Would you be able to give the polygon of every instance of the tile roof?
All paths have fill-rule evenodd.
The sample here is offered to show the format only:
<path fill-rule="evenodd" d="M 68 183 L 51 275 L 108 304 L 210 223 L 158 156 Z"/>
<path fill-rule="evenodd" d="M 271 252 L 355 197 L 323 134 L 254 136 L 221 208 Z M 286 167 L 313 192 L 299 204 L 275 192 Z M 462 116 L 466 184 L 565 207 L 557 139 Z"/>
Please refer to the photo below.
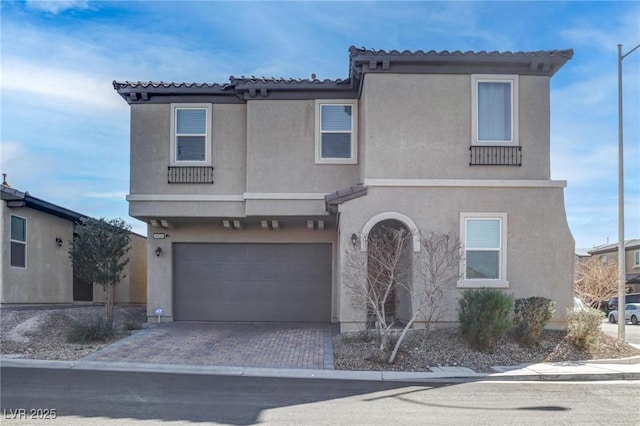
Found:
<path fill-rule="evenodd" d="M 573 49 L 525 52 L 495 51 L 422 51 L 375 50 L 350 46 L 348 76 L 344 79 L 295 78 L 244 76 L 229 76 L 229 83 L 190 83 L 126 81 L 113 81 L 113 87 L 127 102 L 143 102 L 155 95 L 169 96 L 186 94 L 191 95 L 236 96 L 241 99 L 270 95 L 274 92 L 295 92 L 315 95 L 319 91 L 334 91 L 358 96 L 363 75 L 370 72 L 431 73 L 495 73 L 541 75 L 551 76 L 573 56 Z"/>

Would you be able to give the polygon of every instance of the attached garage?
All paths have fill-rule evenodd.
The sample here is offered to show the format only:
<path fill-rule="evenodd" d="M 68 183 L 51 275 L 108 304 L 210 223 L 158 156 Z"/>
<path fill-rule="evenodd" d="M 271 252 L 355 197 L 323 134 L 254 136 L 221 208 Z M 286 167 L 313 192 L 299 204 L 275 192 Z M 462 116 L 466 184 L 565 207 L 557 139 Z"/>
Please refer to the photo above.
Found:
<path fill-rule="evenodd" d="M 175 320 L 190 321 L 273 321 L 328 322 L 331 318 L 332 254 L 331 244 L 295 244 L 199 243 L 175 243 L 173 247 L 173 308 Z"/>

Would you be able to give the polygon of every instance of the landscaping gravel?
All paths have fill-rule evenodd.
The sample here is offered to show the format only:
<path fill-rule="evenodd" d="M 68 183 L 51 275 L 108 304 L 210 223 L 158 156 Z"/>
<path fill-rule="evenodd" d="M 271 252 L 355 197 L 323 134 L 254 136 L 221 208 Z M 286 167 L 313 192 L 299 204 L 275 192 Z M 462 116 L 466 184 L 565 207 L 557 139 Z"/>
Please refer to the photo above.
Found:
<path fill-rule="evenodd" d="M 114 321 L 117 331 L 113 338 L 106 342 L 94 342 L 83 344 L 67 342 L 67 334 L 69 330 L 71 320 L 89 321 L 97 316 L 104 314 L 104 306 L 88 306 L 84 307 L 44 309 L 0 309 L 0 353 L 5 357 L 50 360 L 78 360 L 130 334 L 129 328 L 137 322 L 140 326 L 142 321 L 146 319 L 145 308 L 137 306 L 127 307 L 116 306 L 114 312 Z"/>
<path fill-rule="evenodd" d="M 478 372 L 490 372 L 492 366 L 505 366 L 543 362 L 625 358 L 640 355 L 640 350 L 602 333 L 598 345 L 587 351 L 579 351 L 569 341 L 564 331 L 545 330 L 539 344 L 531 348 L 521 346 L 508 337 L 503 338 L 494 353 L 483 353 L 470 349 L 464 341 L 458 328 L 433 329 L 425 334 L 425 330 L 413 330 L 408 333 L 399 351 L 394 364 L 387 364 L 377 359 L 376 342 L 374 338 L 366 338 L 363 332 L 345 333 L 334 338 L 334 350 L 335 368 L 345 370 L 430 371 L 431 367 L 455 366 L 466 367 Z M 130 307 L 116 306 L 115 311 L 115 324 L 119 332 L 108 342 L 80 344 L 66 342 L 71 319 L 88 321 L 105 311 L 100 305 L 59 309 L 0 309 L 0 351 L 4 357 L 24 358 L 50 360 L 78 360 L 130 334 L 129 329 L 136 325 L 146 327 L 144 307 Z"/>
<path fill-rule="evenodd" d="M 369 337 L 363 332 L 345 333 L 334 338 L 334 350 L 335 368 L 343 370 L 429 371 L 431 367 L 442 367 L 449 366 L 466 367 L 478 372 L 492 372 L 491 366 L 509 366 L 542 362 L 573 361 L 601 359 L 616 359 L 640 355 L 640 350 L 634 347 L 602 333 L 598 342 L 591 350 L 581 351 L 575 348 L 569 340 L 565 331 L 545 330 L 537 346 L 531 347 L 523 347 L 508 337 L 503 338 L 493 353 L 485 353 L 473 350 L 464 341 L 459 328 L 444 328 L 427 331 L 421 330 L 410 330 L 402 343 L 394 364 L 388 364 L 379 359 L 376 340 L 373 332 Z"/>

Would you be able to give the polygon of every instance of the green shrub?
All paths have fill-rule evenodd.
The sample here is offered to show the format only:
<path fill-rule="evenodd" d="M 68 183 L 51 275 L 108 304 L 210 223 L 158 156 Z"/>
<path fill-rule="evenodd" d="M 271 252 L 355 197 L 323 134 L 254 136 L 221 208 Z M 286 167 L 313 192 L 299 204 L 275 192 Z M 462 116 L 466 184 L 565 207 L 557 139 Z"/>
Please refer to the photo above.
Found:
<path fill-rule="evenodd" d="M 586 350 L 595 345 L 599 340 L 601 333 L 601 325 L 602 321 L 605 316 L 603 312 L 595 308 L 577 309 L 567 308 L 567 324 L 568 337 L 575 347 L 581 350 Z"/>
<path fill-rule="evenodd" d="M 490 352 L 494 350 L 499 341 L 512 325 L 511 314 L 513 307 L 513 296 L 505 294 L 498 290 L 489 288 L 464 290 L 458 305 L 458 315 L 462 333 L 464 338 L 471 347 L 481 351 Z"/>
<path fill-rule="evenodd" d="M 86 343 L 100 341 L 106 341 L 113 337 L 116 331 L 114 325 L 103 316 L 95 316 L 94 318 L 86 322 L 75 320 L 71 321 L 67 335 L 68 341 L 74 343 Z"/>
<path fill-rule="evenodd" d="M 528 298 L 519 298 L 515 300 L 514 317 L 514 336 L 517 341 L 525 345 L 530 346 L 537 343 L 546 325 L 553 316 L 555 309 L 555 302 L 547 298 L 541 297 L 530 297 Z"/>

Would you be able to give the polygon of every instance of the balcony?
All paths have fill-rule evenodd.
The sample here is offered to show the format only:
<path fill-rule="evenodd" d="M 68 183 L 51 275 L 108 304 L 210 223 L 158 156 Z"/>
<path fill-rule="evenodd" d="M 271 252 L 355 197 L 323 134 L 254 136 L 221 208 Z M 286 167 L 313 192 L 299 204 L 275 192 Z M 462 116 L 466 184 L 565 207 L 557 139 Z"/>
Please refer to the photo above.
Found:
<path fill-rule="evenodd" d="M 470 152 L 470 166 L 481 166 L 485 165 L 490 166 L 522 166 L 522 157 L 521 146 L 484 146 L 474 145 L 469 148 Z"/>
<path fill-rule="evenodd" d="M 168 183 L 171 184 L 179 183 L 188 184 L 214 184 L 213 173 L 214 168 L 209 166 L 205 167 L 199 166 L 168 166 Z"/>

